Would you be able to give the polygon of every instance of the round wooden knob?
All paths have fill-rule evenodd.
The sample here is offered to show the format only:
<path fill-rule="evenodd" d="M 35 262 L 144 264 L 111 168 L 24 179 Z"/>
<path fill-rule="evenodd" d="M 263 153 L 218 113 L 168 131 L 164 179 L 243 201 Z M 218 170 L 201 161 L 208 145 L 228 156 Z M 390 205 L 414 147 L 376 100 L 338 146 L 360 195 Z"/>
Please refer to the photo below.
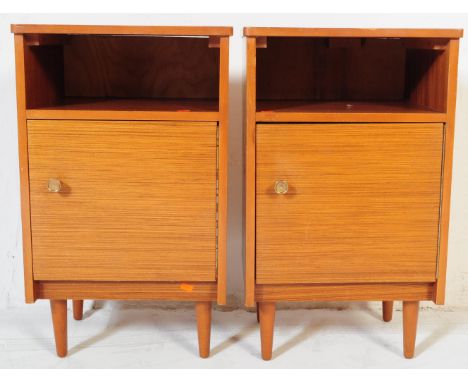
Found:
<path fill-rule="evenodd" d="M 62 183 L 59 179 L 51 178 L 49 179 L 48 180 L 48 191 L 51 192 L 60 192 L 60 191 L 62 187 Z"/>
<path fill-rule="evenodd" d="M 288 191 L 288 182 L 283 180 L 278 180 L 280 181 L 276 181 L 275 184 L 274 189 L 277 194 L 286 194 Z"/>

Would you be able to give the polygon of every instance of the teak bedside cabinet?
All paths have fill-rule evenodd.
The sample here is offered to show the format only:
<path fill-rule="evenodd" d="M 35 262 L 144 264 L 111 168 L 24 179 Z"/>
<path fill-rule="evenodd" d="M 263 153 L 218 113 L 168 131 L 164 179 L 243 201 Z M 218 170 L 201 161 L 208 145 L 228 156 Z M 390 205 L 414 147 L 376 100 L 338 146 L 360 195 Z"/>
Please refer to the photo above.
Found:
<path fill-rule="evenodd" d="M 246 121 L 246 305 L 258 307 L 261 332 L 262 356 L 265 360 L 272 358 L 272 344 L 276 301 L 317 301 L 372 300 L 383 301 L 384 321 L 391 320 L 394 299 L 403 301 L 404 357 L 411 358 L 414 353 L 419 301 L 430 300 L 438 304 L 444 304 L 455 113 L 458 51 L 462 30 L 406 29 L 346 29 L 260 28 L 244 28 L 247 44 Z"/>
<path fill-rule="evenodd" d="M 67 300 L 73 300 L 74 318 L 82 319 L 83 299 L 150 300 L 196 301 L 200 357 L 209 356 L 212 300 L 225 305 L 226 296 L 227 141 L 228 123 L 228 64 L 230 27 L 12 25 L 15 42 L 22 214 L 26 302 L 31 303 L 38 299 L 50 299 L 58 356 L 67 354 Z"/>

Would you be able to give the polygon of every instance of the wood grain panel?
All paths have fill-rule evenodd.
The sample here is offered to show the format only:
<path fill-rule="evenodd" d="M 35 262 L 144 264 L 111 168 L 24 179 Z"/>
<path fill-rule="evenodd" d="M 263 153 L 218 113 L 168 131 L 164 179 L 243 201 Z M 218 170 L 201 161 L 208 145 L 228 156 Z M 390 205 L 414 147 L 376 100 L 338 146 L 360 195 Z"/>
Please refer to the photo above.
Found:
<path fill-rule="evenodd" d="M 218 100 L 182 99 L 118 98 L 102 98 L 68 97 L 63 100 L 59 104 L 48 107 L 29 109 L 25 112 L 28 119 L 68 119 L 111 120 L 174 120 L 199 121 L 219 121 L 218 104 Z"/>
<path fill-rule="evenodd" d="M 256 283 L 269 284 L 291 283 L 394 282 L 435 282 L 437 253 L 443 128 L 441 124 L 417 124 L 265 125 L 261 124 L 257 126 L 256 229 Z M 286 180 L 289 184 L 289 192 L 285 195 L 274 194 L 275 180 Z"/>
<path fill-rule="evenodd" d="M 45 299 L 95 299 L 118 300 L 162 300 L 185 301 L 216 301 L 216 283 L 200 282 L 149 282 L 145 281 L 133 282 L 125 282 L 121 281 L 115 282 L 61 281 L 37 281 L 37 292 L 38 298 Z"/>
<path fill-rule="evenodd" d="M 65 95 L 77 97 L 133 97 L 178 98 L 197 98 L 218 99 L 219 85 L 219 49 L 209 48 L 207 39 L 197 38 L 175 38 L 131 36 L 71 36 L 64 48 Z"/>
<path fill-rule="evenodd" d="M 219 93 L 219 114 L 220 116 L 218 134 L 218 207 L 217 211 L 218 215 L 217 270 L 218 291 L 217 296 L 217 303 L 221 305 L 226 304 L 227 284 L 227 230 L 228 208 L 228 167 L 229 163 L 228 154 L 228 131 L 229 109 L 229 39 L 226 37 L 221 37 L 219 42 L 220 54 L 220 63 L 219 70 L 220 74 Z"/>
<path fill-rule="evenodd" d="M 446 278 L 446 274 L 448 251 L 449 223 L 450 219 L 451 184 L 452 178 L 453 149 L 454 145 L 455 121 L 457 86 L 458 63 L 459 53 L 459 40 L 451 40 L 449 46 L 448 71 L 447 97 L 447 106 L 448 122 L 445 126 L 444 153 L 442 174 L 443 182 L 441 190 L 442 197 L 440 227 L 438 269 L 435 298 L 435 303 L 439 304 L 443 304 L 445 300 Z"/>
<path fill-rule="evenodd" d="M 255 210 L 256 206 L 255 191 L 255 178 L 256 166 L 255 159 L 256 151 L 255 147 L 256 131 L 256 62 L 256 39 L 247 37 L 247 57 L 246 80 L 246 110 L 244 131 L 245 163 L 245 302 L 246 306 L 251 307 L 255 305 Z"/>
<path fill-rule="evenodd" d="M 433 50 L 409 49 L 407 53 L 406 64 L 406 97 L 413 105 L 426 107 L 439 112 L 447 112 L 448 60 L 448 50 L 443 50 L 439 51 Z"/>
<path fill-rule="evenodd" d="M 431 300 L 433 295 L 434 283 L 378 283 L 356 284 L 345 283 L 347 284 L 259 284 L 256 288 L 256 301 L 371 301 L 394 300 L 416 301 Z"/>
<path fill-rule="evenodd" d="M 154 281 L 215 281 L 216 165 L 216 123 L 75 121 L 28 121 L 33 260 L 35 280 Z M 61 193 L 47 192 L 47 178 L 58 178 L 64 183 Z"/>
<path fill-rule="evenodd" d="M 257 101 L 256 122 L 375 122 L 446 122 L 447 118 L 447 114 L 440 112 L 434 112 L 427 108 L 406 102 L 373 102 L 351 101 L 333 101 L 325 102 L 301 100 L 303 101 L 288 101 L 281 100 L 277 101 Z"/>
<path fill-rule="evenodd" d="M 351 45 L 347 47 L 333 46 L 327 43 L 327 39 L 295 38 L 287 38 L 276 37 L 268 39 L 267 49 L 257 49 L 257 100 L 264 100 L 373 100 L 403 100 L 405 81 L 405 56 L 406 50 L 398 40 L 370 40 L 362 46 L 359 40 L 357 46 Z"/>
<path fill-rule="evenodd" d="M 63 57 L 63 46 L 47 46 L 43 47 L 25 46 L 23 53 L 24 55 L 26 95 L 26 108 L 47 107 L 59 103 L 64 95 L 64 80 Z"/>
<path fill-rule="evenodd" d="M 32 245 L 31 240 L 30 202 L 29 183 L 28 144 L 26 120 L 26 102 L 25 63 L 24 58 L 25 44 L 23 36 L 15 36 L 14 40 L 15 48 L 16 93 L 17 101 L 18 135 L 19 168 L 20 178 L 21 204 L 22 239 L 23 253 L 25 301 L 32 304 L 36 299 L 35 294 L 35 286 L 33 276 Z"/>
<path fill-rule="evenodd" d="M 233 32 L 233 27 L 217 26 L 144 26 L 92 25 L 70 25 L 48 24 L 13 24 L 11 27 L 11 32 L 19 34 L 28 33 L 65 34 L 87 34 L 91 35 L 96 34 L 101 35 L 105 34 L 116 35 L 162 35 L 175 36 L 179 35 L 184 36 L 231 36 Z"/>
<path fill-rule="evenodd" d="M 411 28 L 407 29 L 385 28 L 299 28 L 277 27 L 244 27 L 244 36 L 273 36 L 296 37 L 351 37 L 364 38 L 368 37 L 381 38 L 460 38 L 463 36 L 463 29 L 421 29 Z"/>

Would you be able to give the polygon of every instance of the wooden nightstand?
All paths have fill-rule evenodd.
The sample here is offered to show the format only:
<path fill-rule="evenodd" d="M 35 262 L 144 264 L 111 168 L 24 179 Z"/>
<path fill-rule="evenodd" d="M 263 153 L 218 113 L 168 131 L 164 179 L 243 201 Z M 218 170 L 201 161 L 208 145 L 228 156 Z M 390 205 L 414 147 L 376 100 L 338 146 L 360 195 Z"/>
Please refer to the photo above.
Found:
<path fill-rule="evenodd" d="M 247 44 L 246 121 L 246 306 L 258 305 L 260 321 L 263 359 L 271 359 L 275 306 L 276 301 L 383 300 L 384 321 L 391 320 L 393 300 L 403 300 L 404 332 L 404 355 L 413 358 L 419 301 L 431 300 L 438 304 L 444 303 L 457 74 L 458 48 L 462 30 L 380 29 L 244 28 Z"/>
<path fill-rule="evenodd" d="M 208 357 L 209 351 L 212 300 L 225 305 L 226 297 L 227 141 L 228 117 L 228 64 L 230 27 L 73 26 L 63 25 L 12 25 L 15 37 L 18 119 L 26 302 L 32 303 L 37 299 L 50 299 L 58 356 L 67 354 L 67 299 L 73 300 L 74 318 L 82 319 L 83 299 L 179 300 L 196 302 L 200 357 Z"/>

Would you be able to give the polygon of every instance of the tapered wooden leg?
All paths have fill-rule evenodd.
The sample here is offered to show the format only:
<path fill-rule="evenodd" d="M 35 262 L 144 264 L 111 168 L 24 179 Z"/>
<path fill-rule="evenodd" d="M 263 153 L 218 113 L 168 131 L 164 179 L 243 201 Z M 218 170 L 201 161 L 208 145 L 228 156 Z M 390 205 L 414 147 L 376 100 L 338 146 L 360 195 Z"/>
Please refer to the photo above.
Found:
<path fill-rule="evenodd" d="M 199 354 L 201 358 L 205 358 L 209 357 L 210 351 L 210 344 L 211 322 L 211 317 L 212 303 L 209 301 L 205 301 L 203 302 L 197 302 L 196 306 L 197 326 L 198 332 Z"/>
<path fill-rule="evenodd" d="M 66 357 L 68 349 L 67 340 L 67 300 L 50 300 L 51 309 L 55 340 L 56 346 L 56 352 L 59 357 Z"/>
<path fill-rule="evenodd" d="M 260 323 L 259 307 L 259 303 L 257 301 L 256 306 L 256 312 L 257 322 Z"/>
<path fill-rule="evenodd" d="M 414 354 L 416 336 L 417 328 L 418 315 L 419 311 L 419 301 L 403 301 L 403 333 L 404 355 L 407 358 L 413 358 Z"/>
<path fill-rule="evenodd" d="M 383 316 L 383 320 L 386 322 L 388 322 L 392 320 L 393 310 L 393 301 L 383 301 L 382 304 Z"/>
<path fill-rule="evenodd" d="M 265 360 L 271 360 L 272 356 L 273 337 L 275 316 L 275 311 L 276 307 L 274 302 L 261 302 L 258 304 L 259 308 L 260 326 L 261 342 L 261 346 L 262 358 Z"/>
<path fill-rule="evenodd" d="M 75 320 L 82 320 L 83 316 L 83 300 L 73 300 L 73 316 Z"/>

